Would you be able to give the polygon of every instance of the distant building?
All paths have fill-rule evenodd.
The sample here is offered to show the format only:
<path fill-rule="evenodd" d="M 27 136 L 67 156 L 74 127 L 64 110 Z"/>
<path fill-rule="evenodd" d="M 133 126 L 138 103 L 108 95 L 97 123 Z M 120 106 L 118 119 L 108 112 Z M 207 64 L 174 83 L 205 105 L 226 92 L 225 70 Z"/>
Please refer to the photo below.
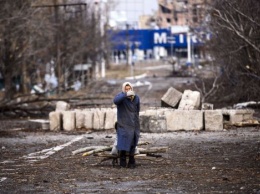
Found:
<path fill-rule="evenodd" d="M 157 0 L 158 2 L 159 7 L 158 9 L 156 21 L 157 25 L 161 28 L 166 28 L 168 27 L 177 25 L 178 26 L 187 26 L 195 28 L 203 24 L 205 20 L 207 4 L 210 0 Z"/>
<path fill-rule="evenodd" d="M 139 28 L 142 29 L 147 29 L 156 28 L 157 26 L 155 21 L 156 21 L 155 17 L 153 17 L 150 15 L 143 15 L 139 16 Z"/>

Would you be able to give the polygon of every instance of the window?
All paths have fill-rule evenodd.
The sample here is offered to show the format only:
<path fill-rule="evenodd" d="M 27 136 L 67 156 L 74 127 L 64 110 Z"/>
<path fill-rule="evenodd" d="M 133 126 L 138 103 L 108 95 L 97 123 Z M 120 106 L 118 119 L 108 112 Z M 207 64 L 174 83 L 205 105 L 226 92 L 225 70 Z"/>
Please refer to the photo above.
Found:
<path fill-rule="evenodd" d="M 171 10 L 161 5 L 160 4 L 160 8 L 162 12 L 163 13 L 171 13 Z"/>

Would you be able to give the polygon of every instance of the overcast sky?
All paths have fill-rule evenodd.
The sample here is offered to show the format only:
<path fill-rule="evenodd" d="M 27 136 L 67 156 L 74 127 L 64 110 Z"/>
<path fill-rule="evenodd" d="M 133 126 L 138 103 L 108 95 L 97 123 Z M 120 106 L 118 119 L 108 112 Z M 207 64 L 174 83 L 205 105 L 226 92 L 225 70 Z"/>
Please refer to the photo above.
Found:
<path fill-rule="evenodd" d="M 116 2 L 115 11 L 124 11 L 126 14 L 127 19 L 131 22 L 133 21 L 137 21 L 139 16 L 142 15 L 152 14 L 153 12 L 157 10 L 158 5 L 157 4 L 157 0 L 115 0 Z"/>

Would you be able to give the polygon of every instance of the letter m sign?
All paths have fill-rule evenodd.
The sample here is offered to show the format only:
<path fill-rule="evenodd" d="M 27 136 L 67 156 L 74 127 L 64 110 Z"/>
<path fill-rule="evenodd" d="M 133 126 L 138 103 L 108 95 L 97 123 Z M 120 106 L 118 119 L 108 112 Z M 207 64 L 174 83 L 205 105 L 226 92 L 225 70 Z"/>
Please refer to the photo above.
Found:
<path fill-rule="evenodd" d="M 166 32 L 160 33 L 156 32 L 155 34 L 154 32 L 154 44 L 166 44 L 167 42 L 167 33 Z"/>

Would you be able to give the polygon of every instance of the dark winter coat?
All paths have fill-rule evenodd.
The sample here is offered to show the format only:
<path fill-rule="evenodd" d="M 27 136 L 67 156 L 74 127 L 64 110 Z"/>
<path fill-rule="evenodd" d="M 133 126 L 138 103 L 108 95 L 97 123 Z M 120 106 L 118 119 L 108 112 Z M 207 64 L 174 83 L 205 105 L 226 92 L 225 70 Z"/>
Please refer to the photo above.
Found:
<path fill-rule="evenodd" d="M 136 94 L 132 102 L 126 95 L 126 93 L 122 92 L 118 94 L 114 97 L 114 102 L 117 106 L 117 124 L 118 122 L 117 131 L 117 148 L 120 152 L 120 150 L 130 151 L 131 146 L 136 146 L 138 142 L 140 134 L 139 114 L 140 108 L 140 100 L 139 98 Z"/>

